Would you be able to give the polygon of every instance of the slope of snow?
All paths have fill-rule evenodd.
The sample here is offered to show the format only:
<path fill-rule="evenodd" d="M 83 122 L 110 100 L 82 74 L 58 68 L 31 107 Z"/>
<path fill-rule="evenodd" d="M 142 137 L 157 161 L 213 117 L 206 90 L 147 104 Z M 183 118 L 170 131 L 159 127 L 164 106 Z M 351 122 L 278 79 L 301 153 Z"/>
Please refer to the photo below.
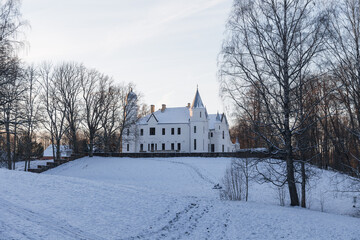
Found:
<path fill-rule="evenodd" d="M 272 201 L 275 190 L 269 185 L 254 185 L 250 194 L 250 202 L 236 202 L 220 201 L 218 190 L 212 189 L 213 185 L 220 182 L 225 170 L 230 163 L 230 159 L 222 158 L 177 158 L 155 159 L 105 158 L 95 157 L 93 158 L 84 158 L 65 164 L 41 174 L 36 174 L 0 169 L 0 239 L 208 239 L 360 239 L 360 219 L 347 216 L 296 208 L 276 206 L 276 200 Z M 351 198 L 347 196 L 338 196 L 339 202 L 343 204 Z M 327 201 L 328 209 L 336 208 L 336 204 L 329 199 Z"/>

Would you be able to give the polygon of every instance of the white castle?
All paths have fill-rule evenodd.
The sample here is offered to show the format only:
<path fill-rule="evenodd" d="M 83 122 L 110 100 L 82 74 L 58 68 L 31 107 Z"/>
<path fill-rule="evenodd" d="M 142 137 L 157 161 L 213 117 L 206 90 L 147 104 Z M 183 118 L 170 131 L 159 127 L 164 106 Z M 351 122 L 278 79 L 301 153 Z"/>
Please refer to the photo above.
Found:
<path fill-rule="evenodd" d="M 167 108 L 164 103 L 161 109 L 155 112 L 155 106 L 151 104 L 151 113 L 146 116 L 141 118 L 133 123 L 128 128 L 124 130 L 122 145 L 122 152 L 127 153 L 152 152 L 174 152 L 189 153 L 212 152 L 231 152 L 235 151 L 235 145 L 230 141 L 229 126 L 225 114 L 208 114 L 200 96 L 198 89 L 197 90 L 192 105 L 188 103 L 187 107 L 181 107 Z M 128 96 L 128 101 L 136 100 L 136 95 L 131 91 Z M 132 115 L 136 117 L 137 113 Z"/>

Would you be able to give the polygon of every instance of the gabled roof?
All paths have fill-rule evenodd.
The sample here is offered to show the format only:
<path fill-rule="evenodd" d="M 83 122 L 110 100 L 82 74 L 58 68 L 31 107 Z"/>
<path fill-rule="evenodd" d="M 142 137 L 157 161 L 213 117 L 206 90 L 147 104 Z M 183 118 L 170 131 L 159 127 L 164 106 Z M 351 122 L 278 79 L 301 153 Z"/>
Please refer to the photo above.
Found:
<path fill-rule="evenodd" d="M 204 108 L 204 105 L 200 96 L 198 89 L 197 89 L 193 102 L 191 108 Z"/>
<path fill-rule="evenodd" d="M 140 119 L 139 118 L 138 124 L 147 124 L 147 121 L 151 118 L 149 117 L 154 116 L 156 120 L 157 120 L 159 124 L 166 123 L 188 123 L 190 118 L 190 113 L 188 108 L 186 107 L 176 107 L 174 108 L 166 108 L 163 112 L 159 110 Z"/>
<path fill-rule="evenodd" d="M 159 122 L 155 115 L 153 114 L 155 113 L 151 113 L 146 122 L 147 122 L 152 118 L 150 117 L 154 117 L 154 119 L 158 122 Z"/>
<path fill-rule="evenodd" d="M 223 113 L 221 118 L 221 122 L 223 122 L 224 119 L 225 121 L 225 122 L 228 126 L 228 122 L 225 114 Z"/>
<path fill-rule="evenodd" d="M 220 115 L 219 113 L 215 114 L 210 114 L 208 115 L 209 125 L 209 129 L 211 130 L 215 129 L 215 124 L 217 123 L 221 123 L 225 121 L 226 124 L 228 125 L 227 119 L 224 113 Z"/>

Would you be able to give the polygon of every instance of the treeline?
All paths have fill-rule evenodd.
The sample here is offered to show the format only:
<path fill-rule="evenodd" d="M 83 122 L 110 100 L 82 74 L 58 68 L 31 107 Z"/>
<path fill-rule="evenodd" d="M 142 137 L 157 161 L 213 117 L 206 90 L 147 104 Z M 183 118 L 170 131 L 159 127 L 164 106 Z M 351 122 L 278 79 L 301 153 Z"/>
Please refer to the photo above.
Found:
<path fill-rule="evenodd" d="M 87 152 L 91 157 L 95 150 L 110 152 L 115 151 L 121 151 L 122 143 L 122 133 L 126 127 L 136 121 L 138 112 L 146 114 L 147 108 L 143 106 L 142 111 L 138 111 L 139 99 L 139 94 L 135 94 L 135 86 L 130 83 L 115 83 L 112 78 L 94 69 L 88 68 L 81 64 L 73 62 L 67 62 L 56 64 L 45 62 L 37 66 L 25 64 L 17 55 L 22 44 L 18 37 L 20 32 L 27 24 L 21 18 L 18 0 L 8 0 L 0 4 L 0 114 L 0 163 L 11 169 L 15 169 L 15 161 L 26 160 L 25 171 L 30 165 L 30 160 L 41 156 L 47 144 L 53 144 L 53 156 L 59 160 L 61 156 L 60 145 L 69 145 L 74 154 Z"/>
<path fill-rule="evenodd" d="M 301 182 L 301 205 L 305 206 L 305 190 L 309 175 L 306 168 L 306 163 L 310 163 L 325 169 L 332 168 L 360 178 L 360 25 L 360 0 L 351 0 L 331 1 L 327 2 L 314 0 L 254 1 L 235 0 L 227 25 L 227 35 L 219 59 L 220 68 L 219 73 L 223 97 L 235 106 L 237 123 L 231 130 L 234 136 L 238 137 L 242 148 L 255 148 L 264 147 L 275 153 L 283 154 L 286 164 L 283 172 L 270 171 L 263 174 L 265 180 L 281 185 L 287 184 L 292 205 L 300 205 L 296 185 Z"/>

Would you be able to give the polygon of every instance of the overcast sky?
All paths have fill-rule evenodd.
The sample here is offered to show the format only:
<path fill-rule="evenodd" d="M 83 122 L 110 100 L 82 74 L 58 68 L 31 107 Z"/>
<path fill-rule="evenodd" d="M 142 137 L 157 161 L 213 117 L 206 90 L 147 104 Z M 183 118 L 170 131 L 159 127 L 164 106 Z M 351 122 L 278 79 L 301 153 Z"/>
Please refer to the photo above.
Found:
<path fill-rule="evenodd" d="M 149 105 L 154 103 L 157 109 L 164 103 L 171 107 L 183 106 L 192 101 L 198 84 L 201 97 L 209 112 L 223 111 L 223 106 L 219 96 L 219 85 L 216 77 L 217 69 L 217 56 L 220 50 L 227 18 L 231 8 L 232 0 L 100 0 L 23 0 L 22 5 L 23 18 L 29 21 L 31 28 L 26 33 L 28 46 L 22 54 L 26 62 L 40 63 L 45 60 L 54 62 L 69 61 L 83 62 L 86 66 L 95 68 L 113 77 L 115 81 L 135 82 L 137 89 L 143 93 L 143 101 Z"/>

